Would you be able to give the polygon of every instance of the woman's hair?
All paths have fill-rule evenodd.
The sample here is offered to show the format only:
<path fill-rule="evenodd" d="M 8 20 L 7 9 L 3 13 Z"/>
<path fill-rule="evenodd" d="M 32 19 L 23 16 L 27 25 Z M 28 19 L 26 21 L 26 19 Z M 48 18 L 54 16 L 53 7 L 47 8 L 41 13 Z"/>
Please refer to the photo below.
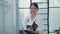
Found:
<path fill-rule="evenodd" d="M 32 4 L 31 2 L 30 9 L 32 5 L 36 7 L 38 10 L 38 4 L 34 2 Z"/>

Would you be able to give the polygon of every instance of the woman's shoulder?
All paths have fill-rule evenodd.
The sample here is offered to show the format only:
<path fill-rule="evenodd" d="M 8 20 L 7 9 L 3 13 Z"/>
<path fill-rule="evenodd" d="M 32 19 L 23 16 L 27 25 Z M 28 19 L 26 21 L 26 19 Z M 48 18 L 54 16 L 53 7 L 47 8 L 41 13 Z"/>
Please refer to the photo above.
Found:
<path fill-rule="evenodd" d="M 28 16 L 25 18 L 25 22 L 26 21 L 30 20 L 30 16 Z"/>
<path fill-rule="evenodd" d="M 26 24 L 30 19 L 30 16 L 27 16 L 25 19 Z"/>
<path fill-rule="evenodd" d="M 27 16 L 26 19 L 30 19 L 30 16 Z"/>

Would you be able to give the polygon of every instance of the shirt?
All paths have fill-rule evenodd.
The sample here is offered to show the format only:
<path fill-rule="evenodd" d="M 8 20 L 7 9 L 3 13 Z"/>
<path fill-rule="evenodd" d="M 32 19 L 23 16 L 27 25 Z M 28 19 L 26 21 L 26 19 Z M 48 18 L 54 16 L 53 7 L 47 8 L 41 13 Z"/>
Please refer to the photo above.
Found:
<path fill-rule="evenodd" d="M 30 25 L 32 26 L 33 22 L 35 21 L 35 22 L 38 26 L 36 30 L 37 31 L 40 33 L 38 34 L 42 34 L 42 28 L 40 28 L 41 26 L 39 23 L 41 22 L 38 22 L 37 18 L 38 20 L 37 16 L 38 18 L 37 14 L 35 18 L 32 22 L 31 17 L 32 16 L 27 16 L 24 22 L 24 29 L 27 29 L 27 27 L 25 26 Z"/>
<path fill-rule="evenodd" d="M 32 22 L 31 17 L 32 16 L 30 16 L 27 21 L 26 24 L 27 25 L 31 25 L 31 27 L 33 23 L 36 19 L 36 16 L 35 18 Z"/>

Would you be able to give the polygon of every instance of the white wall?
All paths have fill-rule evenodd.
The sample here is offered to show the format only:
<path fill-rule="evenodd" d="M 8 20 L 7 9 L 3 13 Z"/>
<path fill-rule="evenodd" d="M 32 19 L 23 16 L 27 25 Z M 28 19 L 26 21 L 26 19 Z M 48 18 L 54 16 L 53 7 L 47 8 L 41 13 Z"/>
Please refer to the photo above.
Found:
<path fill-rule="evenodd" d="M 0 34 L 3 34 L 3 7 L 1 1 L 0 2 Z"/>
<path fill-rule="evenodd" d="M 0 34 L 16 34 L 16 5 L 15 5 L 16 3 L 15 3 L 15 0 L 10 0 L 8 1 L 8 0 L 4 0 L 4 7 L 3 4 L 2 4 L 2 7 L 0 3 Z M 3 3 L 3 0 L 2 0 L 2 3 Z"/>
<path fill-rule="evenodd" d="M 49 15 L 49 25 L 50 31 L 55 31 L 53 30 L 59 29 L 60 25 L 60 15 L 59 17 L 60 13 L 60 8 L 50 8 Z"/>
<path fill-rule="evenodd" d="M 50 6 L 49 11 L 49 32 L 54 32 L 54 30 L 59 29 L 60 25 L 60 15 L 59 17 L 60 13 L 60 7 L 59 9 L 60 5 L 60 0 L 49 0 L 49 8 Z M 56 34 L 54 33 L 49 33 L 52 34 Z"/>

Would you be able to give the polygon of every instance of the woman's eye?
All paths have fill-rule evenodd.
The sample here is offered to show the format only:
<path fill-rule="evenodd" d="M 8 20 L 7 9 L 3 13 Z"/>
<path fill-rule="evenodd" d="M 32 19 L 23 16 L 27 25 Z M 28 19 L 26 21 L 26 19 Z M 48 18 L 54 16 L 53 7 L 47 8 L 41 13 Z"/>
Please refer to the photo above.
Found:
<path fill-rule="evenodd" d="M 31 9 L 33 9 L 32 7 Z"/>
<path fill-rule="evenodd" d="M 35 7 L 34 9 L 36 9 Z"/>
<path fill-rule="evenodd" d="M 33 9 L 37 9 L 35 8 L 30 8 Z"/>

